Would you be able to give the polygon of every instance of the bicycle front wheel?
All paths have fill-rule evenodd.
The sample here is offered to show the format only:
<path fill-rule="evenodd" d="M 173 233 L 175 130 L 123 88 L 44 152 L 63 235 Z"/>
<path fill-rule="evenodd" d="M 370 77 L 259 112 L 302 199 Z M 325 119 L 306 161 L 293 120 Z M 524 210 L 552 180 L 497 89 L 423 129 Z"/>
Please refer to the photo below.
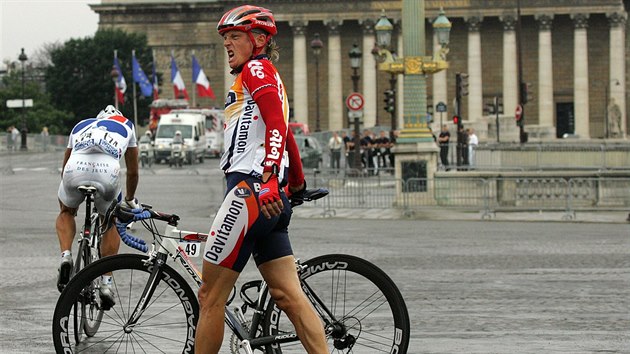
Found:
<path fill-rule="evenodd" d="M 391 353 L 406 354 L 410 335 L 409 315 L 402 295 L 390 277 L 375 265 L 360 258 L 347 255 L 332 254 L 318 257 L 304 262 L 300 274 L 303 289 L 324 323 L 329 353 L 354 353 L 358 354 Z M 267 304 L 263 329 L 264 335 L 282 335 L 295 333 L 293 326 L 287 317 L 270 298 Z M 271 345 L 267 349 L 267 353 L 279 354 L 303 353 L 304 349 L 298 342 Z"/>
<path fill-rule="evenodd" d="M 125 254 L 103 258 L 89 265 L 69 282 L 59 298 L 54 312 L 52 329 L 54 345 L 57 353 L 124 353 L 147 352 L 170 353 L 193 353 L 195 331 L 199 314 L 199 308 L 196 295 L 183 277 L 168 265 L 162 265 L 154 290 L 150 298 L 142 298 L 154 266 L 153 262 L 146 263 L 148 257 L 144 255 Z M 76 344 L 69 340 L 72 332 L 72 321 L 68 321 L 72 307 L 78 298 L 87 298 L 91 305 L 104 310 L 99 329 L 94 335 Z M 112 274 L 115 304 L 110 309 L 104 309 L 99 293 L 100 277 L 104 274 Z M 129 319 L 137 306 L 142 300 L 147 306 L 134 324 L 130 324 Z"/>

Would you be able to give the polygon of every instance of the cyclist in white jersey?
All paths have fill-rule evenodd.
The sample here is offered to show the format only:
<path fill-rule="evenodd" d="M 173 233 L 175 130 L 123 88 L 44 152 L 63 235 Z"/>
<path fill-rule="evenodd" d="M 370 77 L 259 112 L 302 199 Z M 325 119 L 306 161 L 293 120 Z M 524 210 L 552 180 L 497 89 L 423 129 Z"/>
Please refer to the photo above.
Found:
<path fill-rule="evenodd" d="M 217 27 L 228 55 L 229 66 L 236 77 L 228 93 L 225 106 L 225 152 L 220 162 L 227 179 L 227 193 L 211 227 L 204 251 L 203 283 L 199 291 L 200 312 L 195 341 L 195 353 L 218 353 L 222 343 L 224 328 L 224 308 L 231 290 L 251 254 L 276 303 L 290 318 L 307 353 L 328 353 L 322 322 L 301 289 L 288 236 L 288 226 L 291 215 L 290 203 L 281 188 L 288 182 L 290 192 L 305 188 L 297 146 L 288 130 L 288 98 L 280 76 L 270 59 L 277 58 L 277 48 L 272 38 L 277 32 L 273 15 L 269 10 L 255 6 L 245 5 L 233 9 L 224 14 Z"/>
<path fill-rule="evenodd" d="M 62 166 L 62 179 L 58 191 L 60 211 L 56 221 L 56 230 L 62 253 L 62 257 L 59 269 L 58 286 L 60 291 L 68 281 L 73 264 L 71 248 L 76 230 L 75 218 L 78 208 L 86 196 L 76 188 L 82 185 L 90 185 L 97 188 L 94 203 L 100 214 L 104 215 L 113 200 L 121 201 L 120 159 L 124 157 L 127 169 L 125 202 L 129 208 L 139 207 L 135 195 L 139 177 L 138 172 L 138 151 L 134 125 L 117 110 L 109 104 L 97 117 L 83 120 L 74 126 L 70 135 Z M 104 235 L 101 245 L 101 256 L 116 255 L 120 242 L 120 238 L 115 227 L 111 227 Z"/>

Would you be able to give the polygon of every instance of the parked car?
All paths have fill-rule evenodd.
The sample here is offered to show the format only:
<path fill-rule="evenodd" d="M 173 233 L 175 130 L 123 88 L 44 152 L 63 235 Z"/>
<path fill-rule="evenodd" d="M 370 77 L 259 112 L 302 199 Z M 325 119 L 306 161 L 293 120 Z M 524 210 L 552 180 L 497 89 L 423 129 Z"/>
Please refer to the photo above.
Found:
<path fill-rule="evenodd" d="M 295 135 L 295 139 L 298 146 L 302 162 L 303 168 L 320 168 L 322 163 L 322 159 L 323 151 L 319 141 L 312 136 L 299 135 Z"/>

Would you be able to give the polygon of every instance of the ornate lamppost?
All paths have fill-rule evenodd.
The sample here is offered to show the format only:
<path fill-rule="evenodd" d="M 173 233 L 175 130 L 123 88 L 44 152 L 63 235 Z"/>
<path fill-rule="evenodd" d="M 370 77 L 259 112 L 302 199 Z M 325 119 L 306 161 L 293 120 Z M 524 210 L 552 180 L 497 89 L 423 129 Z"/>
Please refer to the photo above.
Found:
<path fill-rule="evenodd" d="M 21 48 L 21 52 L 18 59 L 21 63 L 21 67 L 22 71 L 21 75 L 22 85 L 21 89 L 22 101 L 22 109 L 21 113 L 22 117 L 21 128 L 21 145 L 20 150 L 27 150 L 27 128 L 25 112 L 25 63 L 28 59 L 28 58 L 24 51 L 24 48 Z"/>
<path fill-rule="evenodd" d="M 352 48 L 348 54 L 350 59 L 350 63 L 353 73 L 351 77 L 353 84 L 353 92 L 359 92 L 358 83 L 360 78 L 359 71 L 361 66 L 362 58 L 362 52 L 359 47 L 358 44 L 354 43 Z M 355 115 L 353 120 L 354 130 L 354 137 L 353 142 L 354 146 L 353 163 L 352 167 L 359 170 L 361 169 L 360 154 L 359 155 L 360 147 L 360 126 L 359 116 Z"/>
<path fill-rule="evenodd" d="M 319 58 L 321 54 L 321 51 L 323 47 L 323 43 L 320 39 L 319 33 L 315 33 L 315 38 L 311 41 L 310 45 L 313 52 L 315 58 L 316 72 L 316 122 L 315 131 L 317 132 L 321 131 L 320 124 L 320 110 L 319 105 L 320 107 L 319 88 Z"/>
<path fill-rule="evenodd" d="M 432 140 L 426 121 L 426 83 L 424 75 L 436 73 L 449 67 L 446 58 L 450 36 L 451 23 L 441 9 L 439 15 L 433 23 L 433 27 L 442 48 L 432 57 L 423 55 L 425 43 L 423 26 L 424 12 L 424 1 L 414 0 L 403 0 L 403 40 L 405 57 L 395 57 L 390 50 L 393 29 L 394 27 L 387 17 L 384 10 L 375 26 L 377 50 L 377 59 L 380 63 L 379 70 L 395 75 L 401 74 L 405 75 L 404 106 L 404 125 L 399 142 L 411 142 Z"/>

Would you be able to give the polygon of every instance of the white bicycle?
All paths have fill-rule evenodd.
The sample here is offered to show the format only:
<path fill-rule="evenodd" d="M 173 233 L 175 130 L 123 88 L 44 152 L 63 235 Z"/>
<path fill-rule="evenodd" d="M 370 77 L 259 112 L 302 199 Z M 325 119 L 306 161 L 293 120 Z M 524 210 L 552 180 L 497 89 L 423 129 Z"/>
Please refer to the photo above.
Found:
<path fill-rule="evenodd" d="M 196 292 L 201 283 L 201 275 L 189 257 L 201 254 L 201 244 L 208 236 L 202 233 L 178 230 L 179 216 L 154 211 L 145 206 L 144 210 L 136 210 L 132 213 L 119 208 L 116 212 L 117 219 L 126 222 L 139 219 L 154 237 L 150 252 L 143 241 L 127 234 L 124 223 L 119 226 L 124 243 L 141 250 L 147 254 L 123 254 L 103 258 L 89 265 L 71 279 L 58 300 L 53 317 L 53 340 L 57 353 L 107 353 L 111 352 L 192 353 L 199 310 Z M 320 317 L 328 340 L 330 353 L 407 353 L 410 334 L 409 316 L 403 297 L 392 279 L 375 265 L 358 257 L 339 254 L 328 254 L 304 262 L 296 261 L 302 288 Z M 229 340 L 231 353 L 304 353 L 303 349 L 291 323 L 269 295 L 266 283 L 260 279 L 244 283 L 239 292 L 244 305 L 230 308 L 236 293 L 235 289 L 225 309 L 225 321 L 232 334 Z M 101 275 L 112 273 L 116 304 L 104 311 L 99 330 L 93 336 L 79 342 L 72 340 L 73 322 L 68 320 L 73 306 L 80 299 L 100 309 L 101 304 L 97 291 Z M 311 190 L 292 198 L 292 205 L 324 197 L 328 190 Z M 166 229 L 161 235 L 157 230 L 155 220 L 166 221 Z M 244 316 L 252 309 L 249 320 Z"/>

